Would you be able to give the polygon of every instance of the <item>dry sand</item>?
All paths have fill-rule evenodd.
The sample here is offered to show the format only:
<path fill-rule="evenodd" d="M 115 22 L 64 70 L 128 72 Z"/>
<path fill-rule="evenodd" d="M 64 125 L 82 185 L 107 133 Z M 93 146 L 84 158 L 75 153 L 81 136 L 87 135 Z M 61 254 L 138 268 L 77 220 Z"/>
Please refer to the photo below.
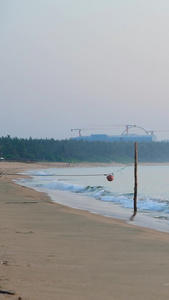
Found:
<path fill-rule="evenodd" d="M 52 203 L 47 195 L 14 184 L 11 179 L 20 177 L 13 175 L 3 175 L 0 179 L 0 210 L 1 214 L 0 223 L 0 299 L 45 300 L 115 300 L 143 300 L 159 300 L 168 299 L 169 291 L 169 234 L 139 227 L 132 226 L 122 221 L 112 219 L 69 208 Z M 0 170 L 12 174 L 28 169 L 49 167 L 57 165 L 13 163 L 0 162 Z M 15 295 L 2 294 L 13 292 Z"/>

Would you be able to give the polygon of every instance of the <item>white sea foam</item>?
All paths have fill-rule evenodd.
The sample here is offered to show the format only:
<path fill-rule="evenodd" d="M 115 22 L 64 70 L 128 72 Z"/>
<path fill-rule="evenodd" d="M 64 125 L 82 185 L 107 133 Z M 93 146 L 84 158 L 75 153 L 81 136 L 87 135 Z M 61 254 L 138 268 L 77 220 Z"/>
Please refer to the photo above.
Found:
<path fill-rule="evenodd" d="M 133 210 L 133 192 L 131 186 L 131 167 L 128 172 L 128 176 L 123 176 L 124 174 L 118 174 L 118 179 L 112 183 L 107 182 L 103 176 L 101 178 L 92 176 L 92 173 L 102 172 L 105 174 L 105 169 L 101 168 L 71 168 L 67 169 L 53 169 L 28 171 L 27 175 L 32 176 L 32 179 L 23 179 L 17 182 L 20 184 L 48 193 L 52 200 L 58 203 L 80 209 L 82 209 L 96 213 L 105 215 L 109 217 L 116 217 L 122 219 L 128 220 Z M 166 182 L 159 181 L 155 184 L 150 182 L 144 181 L 142 176 L 141 179 L 141 187 L 139 191 L 137 205 L 139 213 L 135 219 L 138 225 L 142 223 L 147 224 L 147 227 L 151 227 L 154 228 L 153 221 L 158 229 L 162 227 L 164 231 L 169 231 L 169 187 Z M 151 178 L 150 174 L 152 171 L 152 177 L 154 174 L 154 168 L 151 170 L 149 169 L 148 179 Z M 169 177 L 169 169 L 166 168 L 165 170 Z M 91 174 L 91 177 L 86 176 L 87 173 Z M 144 178 L 146 177 L 146 173 L 144 173 Z M 109 168 L 107 173 L 110 173 Z M 158 175 L 160 171 L 158 168 Z M 81 176 L 85 174 L 86 177 Z M 164 192 L 160 195 L 161 191 Z M 141 216 L 143 221 L 141 221 Z"/>

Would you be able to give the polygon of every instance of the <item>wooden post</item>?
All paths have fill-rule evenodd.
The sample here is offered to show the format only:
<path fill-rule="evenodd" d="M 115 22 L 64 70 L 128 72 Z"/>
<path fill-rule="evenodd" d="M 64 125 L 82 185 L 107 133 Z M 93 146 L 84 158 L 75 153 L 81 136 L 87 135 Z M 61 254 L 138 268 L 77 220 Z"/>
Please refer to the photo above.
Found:
<path fill-rule="evenodd" d="M 135 153 L 134 158 L 135 162 L 134 167 L 134 200 L 133 198 L 134 202 L 134 212 L 131 218 L 130 219 L 130 220 L 134 220 L 133 219 L 137 212 L 137 188 L 138 184 L 137 175 L 137 171 L 138 155 L 138 151 L 137 144 L 135 141 L 135 147 L 134 145 Z"/>
<path fill-rule="evenodd" d="M 138 152 L 137 143 L 135 143 L 135 159 L 134 174 L 135 183 L 134 186 L 134 212 L 136 215 L 137 211 L 137 188 L 138 184 L 137 177 L 137 170 L 138 156 Z"/>

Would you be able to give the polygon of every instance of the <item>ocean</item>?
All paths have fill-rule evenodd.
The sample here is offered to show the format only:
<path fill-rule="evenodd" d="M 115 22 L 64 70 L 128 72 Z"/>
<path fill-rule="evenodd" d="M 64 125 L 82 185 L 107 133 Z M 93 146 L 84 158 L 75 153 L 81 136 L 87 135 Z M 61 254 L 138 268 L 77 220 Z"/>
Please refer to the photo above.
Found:
<path fill-rule="evenodd" d="M 23 178 L 16 181 L 19 184 L 48 194 L 51 200 L 57 203 L 68 206 L 73 208 L 80 209 L 93 213 L 124 220 L 134 225 L 147 227 L 162 231 L 169 232 L 169 165 L 138 165 L 138 185 L 137 208 L 137 214 L 132 222 L 130 219 L 133 213 L 134 176 L 134 165 L 118 166 L 86 167 L 81 167 L 77 165 L 76 167 L 69 166 L 65 168 L 53 168 L 37 170 L 30 170 L 23 174 L 29 175 L 29 178 Z M 108 181 L 106 176 L 113 173 L 114 177 L 114 181 Z"/>

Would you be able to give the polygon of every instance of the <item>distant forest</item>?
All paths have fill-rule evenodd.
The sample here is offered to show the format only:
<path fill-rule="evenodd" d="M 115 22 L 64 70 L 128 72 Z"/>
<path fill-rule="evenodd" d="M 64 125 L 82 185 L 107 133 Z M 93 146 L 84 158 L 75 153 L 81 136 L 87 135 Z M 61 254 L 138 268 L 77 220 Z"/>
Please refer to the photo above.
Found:
<path fill-rule="evenodd" d="M 58 162 L 66 162 L 70 163 L 75 162 L 96 162 L 107 163 L 111 162 L 126 163 L 133 162 L 134 158 L 134 142 L 106 142 L 94 141 L 92 142 L 80 140 L 79 141 L 73 140 L 36 139 L 31 138 L 27 139 L 19 138 L 12 138 L 8 135 L 7 137 L 0 137 L 0 156 L 9 161 L 35 161 Z M 138 145 L 138 158 L 139 162 L 169 162 L 169 142 L 140 142 Z"/>

